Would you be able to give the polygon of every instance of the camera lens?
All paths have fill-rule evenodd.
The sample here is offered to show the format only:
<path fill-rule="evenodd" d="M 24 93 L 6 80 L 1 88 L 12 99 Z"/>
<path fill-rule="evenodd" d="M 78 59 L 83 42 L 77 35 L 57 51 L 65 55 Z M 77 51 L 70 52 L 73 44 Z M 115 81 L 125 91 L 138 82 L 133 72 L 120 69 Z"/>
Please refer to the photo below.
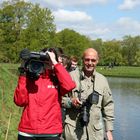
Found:
<path fill-rule="evenodd" d="M 87 125 L 89 121 L 89 113 L 87 109 L 87 108 L 86 104 L 85 106 L 83 106 L 81 114 L 81 123 L 83 126 L 87 126 Z"/>
<path fill-rule="evenodd" d="M 44 67 L 44 63 L 39 61 L 33 60 L 31 60 L 29 64 L 29 70 L 30 72 L 38 74 L 42 72 Z"/>

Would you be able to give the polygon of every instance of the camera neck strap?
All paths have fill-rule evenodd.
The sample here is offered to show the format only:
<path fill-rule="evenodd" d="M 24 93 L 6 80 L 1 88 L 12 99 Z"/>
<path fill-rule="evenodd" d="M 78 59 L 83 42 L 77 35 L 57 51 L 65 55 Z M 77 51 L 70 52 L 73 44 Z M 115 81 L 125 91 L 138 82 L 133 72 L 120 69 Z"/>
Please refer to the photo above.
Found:
<path fill-rule="evenodd" d="M 79 87 L 78 96 L 79 100 L 81 100 L 82 86 L 82 85 L 81 81 L 85 79 L 85 77 L 82 72 L 83 71 L 79 70 Z M 91 94 L 94 92 L 94 80 L 93 81 L 93 92 L 92 90 Z M 93 75 L 91 77 L 94 79 L 95 79 Z M 87 98 L 91 95 L 90 94 L 89 94 Z M 91 80 L 92 80 L 92 79 L 91 78 Z"/>
<path fill-rule="evenodd" d="M 83 75 L 81 70 L 79 70 L 79 89 L 78 96 L 79 100 L 81 100 L 82 86 L 82 85 L 81 81 L 85 79 L 85 77 Z M 94 80 L 93 82 L 93 89 L 92 93 L 90 93 L 86 99 L 86 104 L 85 104 L 87 109 L 89 110 L 87 110 L 88 112 L 89 113 L 90 108 L 92 104 L 91 105 L 90 99 L 91 101 L 90 96 L 91 98 L 94 92 Z M 88 132 L 87 123 L 85 126 L 86 132 L 87 140 L 89 140 L 89 136 Z"/>

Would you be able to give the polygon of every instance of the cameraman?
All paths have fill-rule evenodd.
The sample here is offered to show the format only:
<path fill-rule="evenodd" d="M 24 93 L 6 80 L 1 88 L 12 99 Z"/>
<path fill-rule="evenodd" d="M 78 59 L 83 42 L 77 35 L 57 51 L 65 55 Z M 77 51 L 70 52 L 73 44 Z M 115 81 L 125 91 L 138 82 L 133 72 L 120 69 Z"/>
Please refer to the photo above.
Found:
<path fill-rule="evenodd" d="M 24 108 L 23 111 L 19 125 L 18 130 L 18 140 L 60 140 L 60 136 L 62 132 L 63 128 L 62 127 L 61 104 L 61 100 L 62 96 L 69 92 L 75 87 L 75 83 L 72 80 L 69 74 L 62 65 L 57 62 L 56 60 L 56 56 L 54 52 L 47 52 L 50 58 L 50 62 L 46 61 L 47 66 L 44 72 L 45 73 L 40 74 L 39 78 L 37 79 L 33 79 L 27 76 L 26 73 L 21 73 L 19 76 L 17 87 L 16 87 L 14 95 L 14 101 L 16 105 Z"/>
<path fill-rule="evenodd" d="M 99 59 L 98 54 L 96 50 L 92 48 L 89 48 L 84 51 L 83 56 L 83 67 L 81 71 L 77 70 L 73 71 L 70 73 L 73 79 L 76 83 L 76 88 L 72 90 L 72 94 L 71 92 L 68 97 L 64 97 L 63 100 L 63 105 L 66 109 L 65 130 L 65 139 L 68 140 L 103 140 L 105 136 L 109 140 L 113 140 L 113 136 L 112 133 L 113 129 L 114 113 L 114 105 L 111 92 L 106 78 L 102 75 L 98 73 L 95 69 Z"/>

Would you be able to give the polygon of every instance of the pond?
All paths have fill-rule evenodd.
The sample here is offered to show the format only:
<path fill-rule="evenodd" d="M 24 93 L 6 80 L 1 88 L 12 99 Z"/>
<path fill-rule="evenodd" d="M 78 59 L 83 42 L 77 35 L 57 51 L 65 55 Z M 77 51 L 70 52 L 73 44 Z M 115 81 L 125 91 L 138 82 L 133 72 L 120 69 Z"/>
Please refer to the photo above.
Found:
<path fill-rule="evenodd" d="M 115 78 L 109 77 L 106 79 L 108 79 L 113 96 L 115 104 L 115 118 L 114 129 L 115 129 L 113 133 L 114 137 L 114 140 L 136 140 L 140 139 L 140 79 L 136 78 Z"/>

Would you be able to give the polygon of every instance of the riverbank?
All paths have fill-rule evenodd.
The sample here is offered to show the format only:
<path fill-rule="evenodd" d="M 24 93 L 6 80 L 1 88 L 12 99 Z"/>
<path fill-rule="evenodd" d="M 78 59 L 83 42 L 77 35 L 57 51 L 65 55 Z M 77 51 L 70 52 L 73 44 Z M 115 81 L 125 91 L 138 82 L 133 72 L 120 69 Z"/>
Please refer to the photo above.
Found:
<path fill-rule="evenodd" d="M 113 77 L 121 77 L 136 78 L 140 78 L 140 67 L 136 67 L 124 66 L 114 66 L 113 68 L 109 68 L 104 66 L 97 66 L 97 71 L 106 76 Z M 3 68 L 8 70 L 13 74 L 17 73 L 18 66 L 21 64 L 14 64 L 0 63 L 0 66 L 4 67 Z"/>
<path fill-rule="evenodd" d="M 101 66 L 97 66 L 97 71 L 101 73 L 106 76 L 113 77 L 121 77 L 136 78 L 140 78 L 140 67 L 136 67 L 124 66 L 116 66 L 112 68 L 105 67 Z"/>

